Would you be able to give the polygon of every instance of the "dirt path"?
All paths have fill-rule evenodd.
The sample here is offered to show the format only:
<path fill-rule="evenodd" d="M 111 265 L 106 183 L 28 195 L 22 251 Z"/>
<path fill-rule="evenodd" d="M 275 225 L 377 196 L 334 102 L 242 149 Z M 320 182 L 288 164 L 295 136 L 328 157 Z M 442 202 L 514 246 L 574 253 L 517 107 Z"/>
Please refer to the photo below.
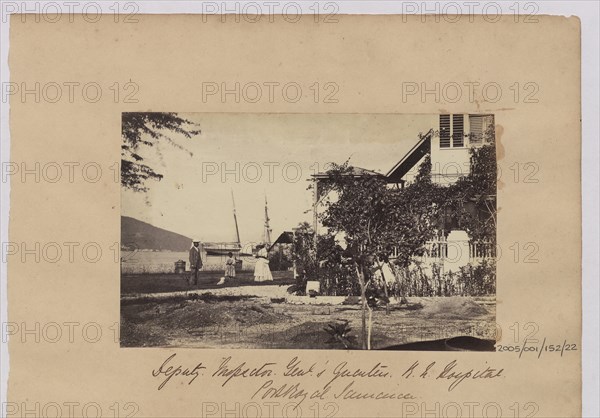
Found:
<path fill-rule="evenodd" d="M 188 283 L 189 273 L 181 274 L 123 274 L 121 277 L 121 295 L 144 294 L 164 293 L 173 292 L 184 292 L 192 290 L 204 290 L 218 288 L 217 283 L 223 275 L 222 272 L 209 272 L 201 271 L 197 285 L 193 286 Z M 254 282 L 253 272 L 239 272 L 233 281 L 224 285 L 223 288 L 234 287 L 254 286 L 269 285 L 269 283 L 261 284 Z M 273 271 L 274 283 L 280 285 L 290 285 L 294 283 L 293 273 L 290 271 Z"/>
<path fill-rule="evenodd" d="M 195 289 L 182 291 L 136 294 L 130 294 L 122 296 L 121 300 L 150 299 L 160 300 L 163 299 L 169 299 L 175 297 L 189 297 L 192 295 L 212 294 L 216 296 L 253 296 L 257 298 L 284 298 L 290 294 L 287 291 L 289 285 L 252 285 L 236 287 L 231 286 L 222 288 L 216 287 L 212 287 L 208 289 Z"/>

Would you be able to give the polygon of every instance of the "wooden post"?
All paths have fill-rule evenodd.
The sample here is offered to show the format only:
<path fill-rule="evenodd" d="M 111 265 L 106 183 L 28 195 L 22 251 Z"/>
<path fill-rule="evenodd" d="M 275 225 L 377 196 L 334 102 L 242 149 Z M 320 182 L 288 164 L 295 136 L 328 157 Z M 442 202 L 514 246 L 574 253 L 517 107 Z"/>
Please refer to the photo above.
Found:
<path fill-rule="evenodd" d="M 389 300 L 386 304 L 386 315 L 389 315 L 389 301 L 390 303 L 387 286 L 387 282 L 383 271 L 383 266 L 379 261 L 377 258 L 376 261 L 377 265 L 381 272 L 381 276 L 383 281 L 383 285 L 385 297 Z"/>

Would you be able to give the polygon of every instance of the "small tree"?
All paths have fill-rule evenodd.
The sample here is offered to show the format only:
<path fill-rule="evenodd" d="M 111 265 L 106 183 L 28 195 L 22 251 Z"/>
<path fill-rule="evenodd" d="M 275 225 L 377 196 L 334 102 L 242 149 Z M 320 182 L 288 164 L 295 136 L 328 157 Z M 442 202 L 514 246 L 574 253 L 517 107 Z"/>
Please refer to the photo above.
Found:
<path fill-rule="evenodd" d="M 437 214 L 441 206 L 439 202 L 443 201 L 443 191 L 437 186 L 433 185 L 425 173 L 427 167 L 418 175 L 414 184 L 405 189 L 395 190 L 388 188 L 385 177 L 371 174 L 356 175 L 357 171 L 347 162 L 341 165 L 333 164 L 325 180 L 327 189 L 337 194 L 337 200 L 325 202 L 325 211 L 320 215 L 323 225 L 328 228 L 332 235 L 343 231 L 348 247 L 345 253 L 351 258 L 361 292 L 362 310 L 362 334 L 363 348 L 370 348 L 370 343 L 367 333 L 367 310 L 370 318 L 375 296 L 367 299 L 367 290 L 372 274 L 372 265 L 380 266 L 379 260 L 386 260 L 396 251 L 399 265 L 408 265 L 412 256 L 423 252 L 425 242 L 433 235 L 434 225 L 432 220 Z M 387 288 L 384 283 L 385 296 L 378 299 L 388 301 Z"/>
<path fill-rule="evenodd" d="M 314 274 L 316 262 L 316 255 L 313 243 L 314 232 L 308 222 L 302 222 L 295 228 L 292 250 L 292 261 L 296 270 L 296 283 L 290 290 L 297 294 L 303 294 L 306 284 L 307 278 Z"/>

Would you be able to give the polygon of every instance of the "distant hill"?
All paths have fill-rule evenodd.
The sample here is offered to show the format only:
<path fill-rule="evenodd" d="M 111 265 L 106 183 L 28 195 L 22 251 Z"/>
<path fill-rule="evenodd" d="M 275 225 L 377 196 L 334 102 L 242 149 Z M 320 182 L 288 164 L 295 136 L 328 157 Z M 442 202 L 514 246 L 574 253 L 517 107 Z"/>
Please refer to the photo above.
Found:
<path fill-rule="evenodd" d="M 121 216 L 121 245 L 122 249 L 153 250 L 172 251 L 176 251 L 180 252 L 189 250 L 191 243 L 191 238 L 163 229 L 154 226 L 145 222 L 140 221 L 134 218 Z"/>

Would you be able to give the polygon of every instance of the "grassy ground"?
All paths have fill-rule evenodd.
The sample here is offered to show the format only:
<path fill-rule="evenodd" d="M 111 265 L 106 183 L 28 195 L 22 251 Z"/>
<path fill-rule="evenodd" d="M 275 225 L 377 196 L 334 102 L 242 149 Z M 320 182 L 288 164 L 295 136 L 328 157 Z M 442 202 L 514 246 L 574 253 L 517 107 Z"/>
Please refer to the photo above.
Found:
<path fill-rule="evenodd" d="M 180 291 L 184 291 L 194 289 L 209 289 L 217 287 L 216 284 L 223 275 L 223 272 L 211 272 L 201 271 L 197 286 L 192 286 L 188 284 L 189 272 L 183 275 L 158 273 L 159 274 L 126 274 L 121 276 L 121 295 L 141 293 L 158 293 Z M 253 271 L 243 272 L 238 272 L 234 281 L 218 287 L 259 285 L 286 284 L 290 285 L 294 283 L 293 274 L 291 271 L 273 272 L 274 282 L 267 282 L 257 283 L 253 281 Z"/>

